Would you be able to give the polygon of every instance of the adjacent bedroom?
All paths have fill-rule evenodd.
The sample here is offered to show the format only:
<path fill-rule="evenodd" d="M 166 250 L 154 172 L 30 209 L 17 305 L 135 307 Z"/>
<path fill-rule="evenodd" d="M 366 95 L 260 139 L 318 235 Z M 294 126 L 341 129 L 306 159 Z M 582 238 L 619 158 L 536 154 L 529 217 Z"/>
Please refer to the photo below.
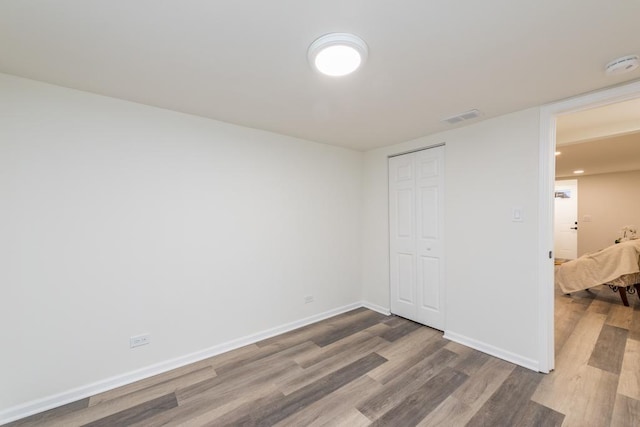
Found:
<path fill-rule="evenodd" d="M 605 399 L 599 398 L 607 395 L 638 396 L 638 377 L 636 356 L 640 350 L 640 233 L 640 200 L 637 196 L 640 185 L 640 98 L 565 115 L 558 118 L 556 133 L 556 182 L 554 196 L 555 310 L 555 339 L 556 373 L 563 378 L 582 378 L 582 383 L 593 385 L 587 388 L 575 386 L 566 395 L 553 397 L 570 404 L 571 396 L 588 389 L 589 398 L 601 411 L 611 404 Z"/>

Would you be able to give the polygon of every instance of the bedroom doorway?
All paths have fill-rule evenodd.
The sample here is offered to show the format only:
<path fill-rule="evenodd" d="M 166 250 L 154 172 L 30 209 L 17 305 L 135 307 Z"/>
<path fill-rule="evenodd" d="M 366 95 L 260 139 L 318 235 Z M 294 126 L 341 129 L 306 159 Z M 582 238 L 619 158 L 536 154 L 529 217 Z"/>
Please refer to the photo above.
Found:
<path fill-rule="evenodd" d="M 554 323 L 554 243 L 554 208 L 555 178 L 556 125 L 558 118 L 574 113 L 622 102 L 640 98 L 640 82 L 636 82 L 611 88 L 543 106 L 540 111 L 540 177 L 539 210 L 540 215 L 539 228 L 539 321 L 539 372 L 550 372 L 555 366 Z"/>

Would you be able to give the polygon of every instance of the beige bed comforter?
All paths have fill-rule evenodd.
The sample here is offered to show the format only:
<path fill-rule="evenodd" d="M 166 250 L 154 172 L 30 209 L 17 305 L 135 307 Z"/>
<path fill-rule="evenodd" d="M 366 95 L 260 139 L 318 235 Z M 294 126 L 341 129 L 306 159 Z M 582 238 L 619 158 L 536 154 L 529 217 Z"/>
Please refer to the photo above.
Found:
<path fill-rule="evenodd" d="M 637 239 L 616 244 L 594 253 L 586 254 L 577 259 L 562 264 L 557 270 L 555 276 L 555 284 L 559 286 L 563 293 L 569 293 L 590 288 L 607 283 L 624 275 L 640 272 L 640 239 Z"/>

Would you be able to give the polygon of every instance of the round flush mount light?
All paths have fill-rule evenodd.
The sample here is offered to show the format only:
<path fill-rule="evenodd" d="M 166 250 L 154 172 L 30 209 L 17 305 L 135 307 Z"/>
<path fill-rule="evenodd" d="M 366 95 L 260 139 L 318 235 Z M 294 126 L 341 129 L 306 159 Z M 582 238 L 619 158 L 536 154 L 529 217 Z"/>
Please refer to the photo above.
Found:
<path fill-rule="evenodd" d="M 623 57 L 616 59 L 612 61 L 605 66 L 605 70 L 606 74 L 611 75 L 617 75 L 629 72 L 635 70 L 640 64 L 640 58 L 636 55 L 628 55 Z"/>
<path fill-rule="evenodd" d="M 334 76 L 343 76 L 351 73 L 358 69 L 366 60 L 368 55 L 368 49 L 366 43 L 358 36 L 348 33 L 331 33 L 320 37 L 311 44 L 308 50 L 308 59 L 312 67 L 325 75 Z"/>

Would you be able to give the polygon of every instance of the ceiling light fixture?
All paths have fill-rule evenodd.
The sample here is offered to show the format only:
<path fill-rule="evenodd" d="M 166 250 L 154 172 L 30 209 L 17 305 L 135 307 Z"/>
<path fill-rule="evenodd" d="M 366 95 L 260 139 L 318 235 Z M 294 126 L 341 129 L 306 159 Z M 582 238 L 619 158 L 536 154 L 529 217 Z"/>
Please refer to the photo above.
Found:
<path fill-rule="evenodd" d="M 555 156 L 557 156 L 561 155 L 561 152 L 559 151 L 555 151 Z"/>
<path fill-rule="evenodd" d="M 605 70 L 606 74 L 611 75 L 616 75 L 626 73 L 635 70 L 640 64 L 640 58 L 636 55 L 628 55 L 623 57 L 616 59 L 612 61 L 605 66 Z"/>
<path fill-rule="evenodd" d="M 331 76 L 343 76 L 351 73 L 358 69 L 366 60 L 368 55 L 368 48 L 365 42 L 359 37 L 349 33 L 331 33 L 320 37 L 311 44 L 308 50 L 308 59 L 312 67 L 316 69 L 323 74 Z"/>
<path fill-rule="evenodd" d="M 582 170 L 574 170 L 573 173 L 576 174 L 582 174 L 586 171 Z"/>

